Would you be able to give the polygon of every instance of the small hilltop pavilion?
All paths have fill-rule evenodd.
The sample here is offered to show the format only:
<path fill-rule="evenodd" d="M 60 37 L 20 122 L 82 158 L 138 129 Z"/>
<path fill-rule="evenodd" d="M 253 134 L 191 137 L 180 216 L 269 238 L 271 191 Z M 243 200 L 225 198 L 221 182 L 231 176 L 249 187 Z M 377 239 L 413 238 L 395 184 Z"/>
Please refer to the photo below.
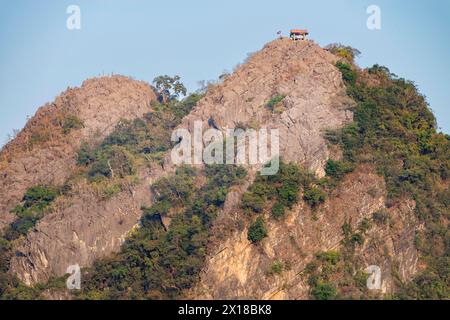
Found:
<path fill-rule="evenodd" d="M 300 40 L 305 40 L 306 37 L 309 33 L 309 31 L 305 29 L 292 29 L 290 32 L 290 38 L 295 41 Z"/>

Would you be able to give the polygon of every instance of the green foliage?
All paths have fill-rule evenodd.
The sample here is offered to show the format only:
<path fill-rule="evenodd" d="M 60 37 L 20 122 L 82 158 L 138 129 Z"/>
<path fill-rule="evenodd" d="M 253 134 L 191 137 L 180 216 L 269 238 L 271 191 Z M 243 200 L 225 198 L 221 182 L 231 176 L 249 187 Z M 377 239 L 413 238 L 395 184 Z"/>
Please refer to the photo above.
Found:
<path fill-rule="evenodd" d="M 252 243 L 256 243 L 260 242 L 263 238 L 267 237 L 267 229 L 264 221 L 262 217 L 260 216 L 258 217 L 257 217 L 254 223 L 249 227 L 248 232 L 248 240 L 252 242 Z"/>
<path fill-rule="evenodd" d="M 348 63 L 353 63 L 355 58 L 359 56 L 361 53 L 360 51 L 356 49 L 349 46 L 346 46 L 339 43 L 335 43 L 328 45 L 326 48 L 327 50 L 341 58 L 345 59 Z"/>
<path fill-rule="evenodd" d="M 244 195 L 242 201 L 242 208 L 251 213 L 260 213 L 272 202 L 268 200 L 276 200 L 272 208 L 272 213 L 275 218 L 280 219 L 284 214 L 286 209 L 290 209 L 299 201 L 299 194 L 301 187 L 308 188 L 315 180 L 314 175 L 307 172 L 297 165 L 293 164 L 287 164 L 280 160 L 280 167 L 277 174 L 270 176 L 257 176 L 253 184 Z"/>
<path fill-rule="evenodd" d="M 192 195 L 194 183 L 193 179 L 189 174 L 180 173 L 173 176 L 162 178 L 152 185 L 152 191 L 155 197 L 158 202 L 165 202 L 170 203 L 174 206 L 178 204 L 182 205 Z"/>
<path fill-rule="evenodd" d="M 284 267 L 282 262 L 277 260 L 271 266 L 269 272 L 269 274 L 274 274 L 278 275 L 282 274 Z"/>
<path fill-rule="evenodd" d="M 369 276 L 366 272 L 359 270 L 358 271 L 353 277 L 353 280 L 355 284 L 356 287 L 360 289 L 359 290 L 364 292 L 365 291 L 367 290 L 367 281 Z"/>
<path fill-rule="evenodd" d="M 88 172 L 88 176 L 93 178 L 98 176 L 102 176 L 106 177 L 111 178 L 117 177 L 122 178 L 132 175 L 136 173 L 136 169 L 134 163 L 135 162 L 134 157 L 126 148 L 119 146 L 113 146 L 111 147 L 107 146 L 98 151 L 95 155 L 95 160 L 90 168 Z"/>
<path fill-rule="evenodd" d="M 304 192 L 303 199 L 309 204 L 311 208 L 315 208 L 324 202 L 325 202 L 326 198 L 326 193 L 322 190 L 317 187 L 308 187 Z"/>
<path fill-rule="evenodd" d="M 0 237 L 0 293 L 0 299 L 2 295 L 2 291 L 8 286 L 9 282 L 8 272 L 10 267 L 10 259 L 12 258 L 13 252 L 13 247 L 12 242 L 8 240 L 4 237 Z"/>
<path fill-rule="evenodd" d="M 14 248 L 13 243 L 21 237 L 26 236 L 29 230 L 33 228 L 49 209 L 49 207 L 59 194 L 58 190 L 51 187 L 38 185 L 28 189 L 23 196 L 22 200 L 22 204 L 16 206 L 12 211 L 17 217 L 4 231 L 4 235 L 0 237 L 0 300 L 32 300 L 39 299 L 43 289 L 37 288 L 31 288 L 22 284 L 17 278 L 9 273 L 11 259 L 14 253 Z"/>
<path fill-rule="evenodd" d="M 278 199 L 282 205 L 286 206 L 290 208 L 296 203 L 298 202 L 299 190 L 299 184 L 291 180 L 287 180 L 283 182 L 283 183 L 277 191 Z"/>
<path fill-rule="evenodd" d="M 327 161 L 326 172 L 330 180 L 338 181 L 356 166 L 365 163 L 373 164 L 385 180 L 390 204 L 401 198 L 415 199 L 417 216 L 426 228 L 418 234 L 416 244 L 427 267 L 411 282 L 398 285 L 397 299 L 449 299 L 449 234 L 447 229 L 449 208 L 450 136 L 436 132 L 436 121 L 423 96 L 419 94 L 414 83 L 397 77 L 386 68 L 378 65 L 361 72 L 352 64 L 359 51 L 337 44 L 329 47 L 330 51 L 343 59 L 335 64 L 341 72 L 349 94 L 357 103 L 354 113 L 354 122 L 341 130 L 325 133 L 330 142 L 342 146 L 344 161 Z M 206 184 L 199 184 L 195 177 L 199 173 L 188 168 L 180 168 L 175 176 L 162 179 L 153 185 L 154 203 L 150 208 L 143 208 L 141 227 L 130 236 L 118 254 L 95 263 L 94 267 L 87 271 L 79 298 L 90 299 L 159 299 L 176 298 L 196 281 L 204 262 L 211 225 L 219 209 L 225 201 L 229 188 L 246 177 L 244 169 L 227 166 L 207 166 L 205 170 Z M 126 177 L 135 173 L 137 162 L 158 160 L 172 145 L 168 134 L 195 105 L 202 96 L 193 94 L 182 101 L 177 101 L 178 96 L 187 94 L 178 77 L 163 76 L 154 79 L 160 100 L 142 120 L 122 121 L 108 137 L 98 145 L 90 146 L 83 143 L 78 154 L 78 164 L 86 168 L 86 174 L 94 180 L 99 178 Z M 303 198 L 313 209 L 324 202 L 326 197 L 323 184 L 297 166 L 281 163 L 279 174 L 267 177 L 258 176 L 243 198 L 242 206 L 248 213 L 259 213 L 271 210 L 273 217 L 280 218 L 299 201 L 299 191 L 303 188 Z M 57 195 L 57 191 L 44 187 L 35 187 L 26 192 L 22 204 L 14 209 L 17 219 L 0 239 L 0 298 L 37 299 L 43 288 L 28 288 L 7 273 L 15 240 L 26 234 L 46 211 Z M 346 281 L 363 290 L 368 275 L 347 265 L 351 262 L 349 256 L 357 244 L 363 244 L 365 235 L 371 224 L 369 220 L 363 220 L 354 232 L 349 223 L 343 225 L 344 246 L 340 253 L 332 251 L 317 254 L 316 259 L 305 270 L 310 277 L 311 295 L 317 299 L 335 299 L 339 288 L 332 275 L 339 272 L 347 273 Z M 260 214 L 248 229 L 248 239 L 255 244 L 267 236 L 267 228 Z M 62 124 L 64 133 L 82 127 L 81 120 L 68 117 Z M 385 225 L 390 219 L 385 211 L 373 213 L 373 222 Z M 267 106 L 272 111 L 286 96 L 278 94 L 268 101 Z M 162 218 L 170 214 L 176 208 L 178 213 L 173 215 L 169 230 L 162 224 Z M 48 140 L 48 132 L 32 135 L 32 142 Z M 284 266 L 278 261 L 270 267 L 272 273 L 280 274 Z"/>
<path fill-rule="evenodd" d="M 340 161 L 338 161 L 328 160 L 326 164 L 325 170 L 326 174 L 336 180 L 340 180 L 343 176 L 352 171 L 353 171 L 353 167 L 351 163 Z"/>
<path fill-rule="evenodd" d="M 437 265 L 432 265 L 422 272 L 411 282 L 403 286 L 396 295 L 397 298 L 402 299 L 436 300 L 444 300 L 449 298 L 448 289 L 449 270 L 448 267 L 449 262 L 447 258 L 436 259 Z"/>
<path fill-rule="evenodd" d="M 172 145 L 171 136 L 166 133 L 172 131 L 191 110 L 203 96 L 198 94 L 193 94 L 180 101 L 172 99 L 165 104 L 155 103 L 152 107 L 152 111 L 144 115 L 144 119 L 124 120 L 120 121 L 109 135 L 98 146 L 91 146 L 83 142 L 77 155 L 77 161 L 78 165 L 86 168 L 87 176 L 94 180 L 101 178 L 123 178 L 134 175 L 139 164 L 157 160 L 162 153 L 170 149 Z"/>
<path fill-rule="evenodd" d="M 265 199 L 261 196 L 255 193 L 250 192 L 246 192 L 243 196 L 242 201 L 242 208 L 251 210 L 253 212 L 257 213 L 261 213 L 263 210 L 265 203 Z"/>
<path fill-rule="evenodd" d="M 79 165 L 86 166 L 88 167 L 87 176 L 93 179 L 101 177 L 112 178 L 122 178 L 136 174 L 136 159 L 132 152 L 124 146 L 118 145 L 111 145 L 105 144 L 98 148 L 93 150 L 86 144 L 83 143 L 78 153 L 77 161 Z"/>
<path fill-rule="evenodd" d="M 338 143 L 342 146 L 345 162 L 357 164 L 370 162 L 375 165 L 379 174 L 383 176 L 388 190 L 388 202 L 393 203 L 400 198 L 408 198 L 416 200 L 416 215 L 425 225 L 425 230 L 416 243 L 428 268 L 412 282 L 399 289 L 398 297 L 405 298 L 419 299 L 435 297 L 448 298 L 450 295 L 444 270 L 449 270 L 448 232 L 443 231 L 438 227 L 448 223 L 448 197 L 442 195 L 448 193 L 448 179 L 450 171 L 450 142 L 447 135 L 436 132 L 436 121 L 424 98 L 418 91 L 414 83 L 398 77 L 390 72 L 388 68 L 377 65 L 367 69 L 367 73 L 359 72 L 352 66 L 341 63 L 338 66 L 346 82 L 349 95 L 358 103 L 354 111 L 354 123 L 332 135 L 334 143 Z M 374 221 L 379 224 L 387 224 L 388 217 L 384 211 L 373 214 Z M 349 243 L 363 243 L 362 233 L 356 233 L 348 237 Z M 361 81 L 355 82 L 357 76 Z"/>
<path fill-rule="evenodd" d="M 320 300 L 332 300 L 336 297 L 337 291 L 336 293 L 336 288 L 333 283 L 327 282 L 319 282 L 314 286 L 312 287 L 311 292 L 315 299 Z"/>
<path fill-rule="evenodd" d="M 41 296 L 42 291 L 36 288 L 30 287 L 20 282 L 16 279 L 14 279 L 13 284 L 5 288 L 0 289 L 1 299 L 4 300 L 38 300 L 42 299 Z"/>
<path fill-rule="evenodd" d="M 363 236 L 359 233 L 356 233 L 352 235 L 351 240 L 352 241 L 356 244 L 361 245 L 363 244 L 364 240 Z"/>
<path fill-rule="evenodd" d="M 223 205 L 224 197 L 230 187 L 242 181 L 246 175 L 245 169 L 239 167 L 214 165 L 206 167 L 204 173 L 207 180 L 205 184 L 200 186 L 193 179 L 199 174 L 196 170 L 186 167 L 179 168 L 175 176 L 164 178 L 154 184 L 155 202 L 150 208 L 143 208 L 144 214 L 141 223 L 141 228 L 128 238 L 121 250 L 116 256 L 96 262 L 93 268 L 86 270 L 83 279 L 82 291 L 77 297 L 81 299 L 176 299 L 182 291 L 190 288 L 197 279 L 204 262 L 211 225 L 219 208 Z M 168 214 L 174 206 L 174 200 L 178 207 L 177 214 L 173 215 L 169 230 L 163 226 L 161 217 Z"/>
<path fill-rule="evenodd" d="M 154 79 L 153 83 L 160 96 L 160 102 L 165 103 L 178 98 L 180 94 L 184 96 L 186 95 L 187 91 L 184 85 L 180 81 L 180 77 L 178 76 L 171 77 L 167 75 L 162 75 L 164 76 L 159 76 Z"/>
<path fill-rule="evenodd" d="M 57 197 L 58 193 L 56 189 L 50 187 L 42 186 L 38 185 L 30 188 L 26 191 L 23 197 L 22 201 L 25 208 L 34 208 L 38 210 L 42 210 L 46 207 Z"/>
<path fill-rule="evenodd" d="M 103 185 L 103 180 L 111 178 L 120 179 L 131 177 L 137 172 L 137 166 L 144 161 L 154 161 L 161 153 L 170 149 L 171 145 L 170 137 L 167 133 L 174 129 L 181 121 L 184 116 L 190 112 L 202 95 L 193 94 L 181 101 L 176 100 L 179 94 L 184 94 L 182 86 L 175 79 L 172 95 L 165 104 L 153 104 L 151 112 L 145 115 L 144 119 L 137 119 L 132 121 L 124 120 L 118 123 L 113 132 L 97 145 L 82 144 L 78 153 L 77 164 L 84 169 L 91 182 L 101 182 L 102 194 L 107 197 L 121 191 L 121 185 L 116 183 Z M 9 261 L 12 254 L 11 241 L 27 234 L 44 214 L 48 205 L 57 195 L 57 191 L 44 187 L 34 187 L 27 191 L 24 197 L 22 205 L 18 206 L 13 210 L 18 217 L 7 229 L 1 243 L 0 262 L 2 270 L 7 271 L 9 267 Z M 7 297 L 31 297 L 29 290 L 20 285 L 11 285 L 13 280 L 0 272 L 0 281 L 7 279 L 9 291 Z M 75 117 L 69 116 L 64 118 L 61 125 L 65 134 L 74 129 L 79 129 L 84 125 Z M 161 214 L 168 213 L 168 202 L 160 201 L 152 209 L 162 211 Z M 222 189 L 216 192 L 220 199 L 216 199 L 215 204 L 220 203 L 224 196 Z M 147 221 L 150 215 L 144 214 L 143 223 Z M 93 297 L 101 296 L 93 291 L 89 293 Z M 187 191 L 179 189 L 180 193 Z M 207 214 L 212 216 L 212 211 Z"/>
<path fill-rule="evenodd" d="M 269 110 L 273 112 L 275 111 L 275 106 L 279 104 L 279 103 L 285 99 L 286 95 L 282 94 L 277 94 L 268 101 L 266 105 Z"/>
<path fill-rule="evenodd" d="M 133 119 L 135 120 L 120 121 L 116 126 L 113 132 L 108 136 L 104 139 L 103 145 L 115 145 L 122 146 L 137 147 L 143 139 L 146 139 L 148 134 L 147 125 L 145 121 L 141 119 Z"/>
<path fill-rule="evenodd" d="M 282 218 L 285 214 L 285 206 L 281 203 L 277 202 L 272 208 L 272 216 L 277 219 L 278 219 Z"/>
<path fill-rule="evenodd" d="M 143 225 L 147 227 L 151 227 L 154 222 L 155 222 L 155 220 L 158 225 L 161 221 L 160 220 L 162 216 L 167 216 L 169 212 L 171 207 L 172 207 L 170 202 L 166 201 L 158 201 L 153 205 L 149 208 L 145 207 L 142 208 L 144 214 L 144 218 L 142 221 Z"/>
<path fill-rule="evenodd" d="M 343 260 L 340 253 L 336 251 L 328 251 L 326 252 L 320 252 L 316 254 L 316 259 L 309 263 L 305 269 L 306 274 L 309 275 L 308 281 L 311 291 L 310 290 L 311 296 L 318 300 L 329 300 L 337 298 L 337 285 L 332 281 L 333 275 L 337 274 L 342 271 L 341 266 Z"/>
<path fill-rule="evenodd" d="M 324 263 L 328 263 L 332 265 L 336 265 L 339 261 L 340 260 L 340 256 L 339 252 L 335 251 L 326 251 L 328 252 L 323 252 L 319 253 L 316 255 L 319 260 Z"/>
<path fill-rule="evenodd" d="M 81 145 L 79 150 L 77 154 L 77 164 L 81 166 L 86 166 L 93 162 L 95 159 L 94 154 L 93 154 L 91 149 L 87 143 L 85 142 L 84 141 Z"/>
<path fill-rule="evenodd" d="M 51 203 L 58 195 L 58 191 L 54 188 L 43 186 L 35 186 L 28 189 L 23 196 L 21 205 L 17 205 L 11 212 L 16 215 L 16 220 L 8 227 L 4 233 L 5 238 L 9 240 L 14 240 L 18 238 L 22 235 L 26 235 L 30 229 L 34 227 L 38 220 L 42 218 L 46 210 Z"/>
<path fill-rule="evenodd" d="M 208 178 L 208 185 L 212 188 L 218 188 L 222 187 L 229 188 L 238 181 L 242 181 L 247 175 L 246 170 L 242 167 L 233 167 L 228 165 L 224 165 L 212 164 L 214 165 L 209 165 L 205 167 L 205 174 Z"/>
<path fill-rule="evenodd" d="M 344 63 L 340 61 L 339 60 L 336 64 L 336 67 L 341 71 L 343 80 L 351 85 L 355 85 L 357 76 L 355 70 L 354 72 L 350 64 Z"/>

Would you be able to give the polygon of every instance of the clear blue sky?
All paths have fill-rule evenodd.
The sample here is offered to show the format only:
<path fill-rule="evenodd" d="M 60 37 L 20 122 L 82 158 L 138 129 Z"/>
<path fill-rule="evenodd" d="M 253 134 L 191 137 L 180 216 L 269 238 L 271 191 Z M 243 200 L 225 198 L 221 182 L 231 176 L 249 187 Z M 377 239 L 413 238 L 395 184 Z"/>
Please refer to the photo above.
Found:
<path fill-rule="evenodd" d="M 225 1 L 201 0 L 197 1 L 105 0 L 16 0 L 0 2 L 0 145 L 13 128 L 22 128 L 28 115 L 33 115 L 39 106 L 52 100 L 67 87 L 79 86 L 84 79 L 113 72 L 148 81 L 160 74 L 180 75 L 190 90 L 196 90 L 198 80 L 216 79 L 224 70 L 232 70 L 234 66 L 245 59 L 248 53 L 258 50 L 267 42 L 275 38 L 278 30 L 286 32 L 292 27 L 308 28 L 313 39 L 322 45 L 337 41 L 356 47 L 363 53 L 358 63 L 363 66 L 379 63 L 387 66 L 396 74 L 415 81 L 422 93 L 426 95 L 443 131 L 450 133 L 450 60 L 450 1 L 364 0 L 277 0 L 267 1 L 231 0 Z M 367 14 L 366 9 L 371 3 L 381 7 L 382 29 L 378 31 L 369 31 L 366 26 Z M 66 27 L 66 9 L 71 3 L 81 7 L 81 30 L 69 31 Z"/>

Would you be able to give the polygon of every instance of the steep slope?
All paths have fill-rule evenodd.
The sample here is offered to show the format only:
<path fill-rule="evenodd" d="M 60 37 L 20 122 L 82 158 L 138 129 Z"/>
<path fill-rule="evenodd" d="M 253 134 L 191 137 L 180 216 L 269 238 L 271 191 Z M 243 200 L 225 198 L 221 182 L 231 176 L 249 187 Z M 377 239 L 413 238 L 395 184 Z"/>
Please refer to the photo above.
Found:
<path fill-rule="evenodd" d="M 137 118 L 150 110 L 150 103 L 156 99 L 153 89 L 147 84 L 121 76 L 113 76 L 86 80 L 80 88 L 69 89 L 53 102 L 39 109 L 37 113 L 27 124 L 17 137 L 2 149 L 1 155 L 2 161 L 0 189 L 2 193 L 0 204 L 0 220 L 2 229 L 17 218 L 9 210 L 21 202 L 25 190 L 36 185 L 48 185 L 61 186 L 76 172 L 76 157 L 82 141 L 93 144 L 105 138 L 120 120 Z M 117 227 L 110 225 L 114 221 L 103 216 L 105 209 L 92 194 L 83 194 L 80 198 L 75 200 L 71 206 L 66 203 L 59 203 L 53 214 L 45 217 L 39 227 L 39 231 L 29 233 L 29 237 L 22 250 L 30 254 L 35 253 L 36 260 L 30 257 L 27 261 L 28 265 L 48 266 L 47 258 L 57 265 L 63 255 L 62 252 L 74 251 L 70 249 L 61 251 L 57 244 L 64 243 L 68 238 L 76 242 L 80 240 L 81 252 L 76 253 L 86 259 L 90 256 L 90 243 L 87 239 L 94 238 L 98 246 L 98 250 L 110 252 L 111 248 L 118 248 L 120 239 L 137 221 L 139 214 L 128 224 Z M 20 262 L 12 261 L 11 268 L 28 284 L 46 280 L 48 275 L 54 273 L 45 271 L 45 276 L 34 276 L 31 271 L 21 273 Z M 80 215 L 87 210 L 92 215 L 82 220 Z M 132 199 L 128 198 L 120 202 L 124 206 L 129 206 Z M 58 269 L 57 275 L 65 272 L 66 265 Z M 70 227 L 64 228 L 61 223 L 65 218 Z M 139 213 L 140 200 L 134 206 Z M 116 214 L 128 216 L 127 211 Z"/>
<path fill-rule="evenodd" d="M 50 141 L 61 141 L 68 151 L 66 156 L 58 156 L 65 168 L 51 180 L 32 180 L 22 171 L 20 192 L 8 194 L 4 206 L 10 208 L 19 202 L 25 190 L 35 184 L 65 185 L 63 190 L 33 229 L 14 242 L 14 254 L 11 258 L 11 271 L 27 284 L 45 283 L 49 278 L 63 276 L 69 265 L 78 264 L 84 268 L 82 290 L 71 296 L 90 299 L 233 298 L 262 299 L 309 299 L 404 297 L 409 298 L 448 298 L 448 187 L 450 138 L 436 132 L 435 120 L 425 101 L 412 83 L 398 78 L 380 65 L 363 71 L 353 63 L 353 48 L 339 46 L 323 49 L 313 42 L 279 39 L 269 43 L 219 83 L 209 87 L 205 96 L 193 95 L 183 100 L 159 103 L 149 86 L 121 77 L 92 80 L 74 91 L 83 96 L 85 88 L 92 88 L 91 98 L 65 99 L 62 116 L 56 109 L 47 109 L 51 119 L 75 114 L 83 126 L 72 125 L 64 131 L 64 121 L 45 121 L 37 114 L 24 131 L 47 122 L 61 128 L 57 139 L 40 141 L 33 150 L 18 149 L 30 134 L 23 133 L 5 149 L 5 168 L 13 166 L 16 156 L 22 166 L 25 153 L 50 149 Z M 177 167 L 172 163 L 170 135 L 176 127 L 193 133 L 196 120 L 203 124 L 203 129 L 276 128 L 280 133 L 281 169 L 275 176 L 259 176 L 259 166 L 234 167 L 230 165 Z M 381 269 L 381 288 L 368 291 L 365 269 L 372 264 Z M 100 118 L 92 119 L 99 109 L 107 117 L 112 129 Z M 26 193 L 22 207 L 34 206 Z M 12 220 L 11 215 L 2 214 L 4 223 Z M 80 145 L 81 140 L 91 141 L 90 146 Z M 59 296 L 52 291 L 47 297 Z M 106 128 L 100 135 L 94 131 Z"/>
<path fill-rule="evenodd" d="M 341 227 L 347 223 L 351 229 L 357 230 L 362 221 L 371 219 L 373 214 L 385 208 L 386 191 L 383 179 L 372 172 L 374 168 L 366 167 L 360 168 L 346 177 L 318 210 L 311 209 L 305 201 L 300 201 L 293 209 L 288 211 L 282 221 L 270 217 L 270 211 L 264 212 L 268 233 L 267 237 L 257 247 L 247 239 L 248 228 L 247 215 L 238 205 L 229 212 L 223 212 L 217 219 L 214 229 L 214 238 L 220 238 L 216 246 L 210 246 L 210 254 L 198 285 L 190 292 L 189 297 L 201 299 L 308 299 L 310 290 L 306 272 L 308 264 L 314 260 L 317 253 L 338 250 L 342 247 L 343 235 Z M 397 207 L 388 209 L 389 215 L 401 228 L 395 232 L 381 229 L 373 229 L 371 237 L 377 242 L 367 242 L 368 248 L 361 248 L 362 255 L 358 265 L 364 266 L 377 265 L 383 269 L 382 291 L 384 294 L 393 292 L 394 284 L 392 277 L 393 263 L 401 270 L 401 279 L 406 282 L 415 274 L 418 256 L 414 243 L 414 232 L 419 226 L 413 214 L 414 204 L 406 202 Z M 272 272 L 273 266 L 278 264 L 282 266 L 279 272 Z M 246 221 L 243 228 L 239 228 L 239 221 Z M 223 232 L 228 229 L 232 232 Z"/>
<path fill-rule="evenodd" d="M 155 95 L 152 89 L 147 84 L 129 79 L 121 76 L 114 76 L 88 80 L 84 82 L 81 88 L 69 89 L 50 103 L 40 108 L 34 117 L 29 120 L 24 128 L 15 139 L 2 148 L 0 155 L 0 191 L 2 195 L 0 202 L 0 231 L 14 220 L 14 215 L 10 214 L 10 210 L 19 203 L 26 189 L 37 184 L 48 184 L 59 185 L 65 182 L 72 172 L 76 162 L 75 155 L 80 146 L 81 140 L 90 141 L 104 138 L 113 128 L 120 119 L 132 119 L 140 116 L 148 110 L 151 101 L 155 99 Z"/>
<path fill-rule="evenodd" d="M 223 130 L 241 125 L 249 126 L 253 123 L 259 127 L 276 128 L 280 130 L 280 144 L 282 156 L 287 160 L 301 163 L 320 175 L 324 174 L 323 167 L 329 155 L 323 135 L 324 130 L 342 127 L 352 119 L 351 114 L 348 109 L 353 103 L 346 95 L 340 72 L 334 65 L 336 58 L 312 42 L 293 42 L 287 39 L 281 39 L 268 44 L 240 67 L 222 83 L 215 85 L 182 122 L 179 128 L 187 128 L 191 130 L 194 120 L 202 120 L 205 130 L 209 127 L 212 119 L 216 126 Z M 29 234 L 27 240 L 19 249 L 20 254 L 15 256 L 12 261 L 12 269 L 26 283 L 44 282 L 51 276 L 62 276 L 69 265 L 90 266 L 95 260 L 119 249 L 121 241 L 140 219 L 140 205 L 149 205 L 151 197 L 148 188 L 151 183 L 172 170 L 168 154 L 163 172 L 159 166 L 154 166 L 153 170 L 144 170 L 139 173 L 140 179 L 137 185 L 130 186 L 128 190 L 98 203 L 88 190 L 80 190 L 39 222 L 35 231 Z M 267 108 L 267 104 L 277 94 L 285 97 L 279 104 L 280 112 L 274 112 Z"/>
<path fill-rule="evenodd" d="M 280 137 L 280 153 L 285 160 L 298 162 L 320 175 L 324 175 L 323 167 L 330 154 L 322 134 L 327 129 L 341 128 L 352 120 L 352 114 L 348 109 L 353 105 L 353 101 L 347 97 L 340 72 L 334 65 L 337 58 L 311 41 L 294 42 L 289 39 L 279 39 L 265 45 L 263 49 L 253 55 L 221 84 L 214 86 L 180 126 L 193 132 L 194 121 L 202 121 L 204 130 L 210 127 L 212 123 L 225 133 L 228 128 L 278 128 Z M 283 98 L 271 109 L 267 104 L 276 96 Z"/>
<path fill-rule="evenodd" d="M 338 46 L 330 49 L 340 60 L 335 64 L 341 71 L 350 96 L 358 103 L 354 110 L 355 121 L 341 130 L 327 133 L 330 145 L 338 146 L 343 152 L 325 165 L 326 178 L 299 187 L 303 198 L 281 217 L 277 201 L 284 194 L 279 192 L 286 186 L 276 185 L 277 200 L 263 194 L 270 187 L 270 180 L 259 179 L 233 208 L 222 211 L 214 224 L 206 266 L 200 276 L 201 280 L 189 293 L 188 297 L 223 299 L 238 298 L 261 299 L 296 299 L 373 298 L 388 297 L 422 299 L 448 299 L 448 226 L 449 192 L 448 188 L 450 137 L 436 131 L 436 122 L 425 100 L 412 82 L 397 77 L 386 68 L 377 65 L 362 71 L 352 61 L 352 48 Z M 364 272 L 371 265 L 380 270 L 380 287 L 369 290 L 366 284 L 368 275 Z M 259 236 L 255 240 L 255 224 Z M 266 202 L 261 208 L 258 199 Z"/>

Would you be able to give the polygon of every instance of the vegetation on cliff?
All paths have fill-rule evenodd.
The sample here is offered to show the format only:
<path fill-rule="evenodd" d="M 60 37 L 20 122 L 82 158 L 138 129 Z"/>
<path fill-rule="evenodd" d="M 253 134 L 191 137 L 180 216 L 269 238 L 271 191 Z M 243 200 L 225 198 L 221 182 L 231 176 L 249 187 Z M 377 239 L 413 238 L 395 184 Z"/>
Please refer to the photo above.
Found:
<path fill-rule="evenodd" d="M 206 255 L 206 249 L 211 225 L 218 211 L 222 206 L 229 188 L 243 180 L 247 174 L 242 167 L 222 165 L 206 166 L 203 173 L 187 167 L 178 168 L 175 176 L 163 178 L 154 184 L 155 202 L 150 208 L 143 208 L 143 216 L 140 227 L 125 243 L 120 253 L 112 257 L 96 262 L 92 268 L 85 270 L 83 280 L 82 291 L 77 297 L 81 299 L 172 299 L 180 297 L 184 290 L 189 289 L 197 280 Z M 161 219 L 167 216 L 171 216 L 170 228 L 166 229 Z M 206 177 L 206 182 L 202 186 L 199 182 L 199 175 Z M 170 215 L 171 211 L 176 210 L 176 214 Z"/>
<path fill-rule="evenodd" d="M 167 133 L 172 131 L 191 110 L 203 96 L 195 93 L 180 101 L 176 100 L 173 96 L 170 100 L 165 99 L 165 104 L 157 103 L 153 103 L 151 112 L 145 114 L 142 119 L 128 120 L 130 121 L 123 120 L 119 122 L 111 134 L 108 135 L 100 144 L 92 146 L 84 142 L 78 153 L 77 161 L 79 165 L 85 168 L 87 176 L 92 180 L 96 180 L 104 178 L 113 178 L 117 177 L 121 178 L 135 174 L 137 169 L 138 163 L 156 161 L 161 160 L 163 154 L 172 147 L 171 136 Z"/>
<path fill-rule="evenodd" d="M 420 252 L 422 261 L 427 267 L 410 283 L 397 282 L 397 298 L 426 299 L 449 299 L 449 234 L 447 230 L 450 193 L 448 187 L 448 180 L 450 173 L 450 137 L 436 131 L 436 121 L 425 99 L 418 91 L 413 82 L 400 78 L 393 74 L 385 67 L 376 65 L 365 70 L 360 69 L 353 63 L 352 54 L 338 54 L 346 51 L 341 47 L 337 55 L 346 58 L 336 64 L 342 73 L 348 89 L 348 94 L 358 103 L 354 110 L 354 122 L 341 130 L 329 135 L 329 141 L 340 145 L 344 153 L 344 162 L 353 165 L 367 163 L 374 164 L 385 180 L 388 192 L 388 207 L 402 197 L 414 199 L 417 217 L 424 223 L 426 229 L 416 234 L 416 245 Z M 327 167 L 327 173 L 336 177 L 338 172 L 347 171 L 329 163 Z M 355 242 L 360 237 L 354 236 Z"/>
<path fill-rule="evenodd" d="M 39 298 L 43 287 L 35 288 L 30 288 L 22 284 L 15 276 L 8 273 L 10 268 L 10 260 L 14 253 L 15 244 L 21 241 L 43 216 L 51 209 L 50 205 L 56 198 L 59 194 L 59 191 L 51 187 L 38 185 L 28 189 L 22 199 L 22 203 L 18 205 L 12 210 L 16 215 L 16 219 L 4 232 L 0 239 L 0 299 L 34 299 Z"/>
<path fill-rule="evenodd" d="M 247 239 L 255 245 L 269 235 L 265 219 L 271 218 L 279 221 L 302 199 L 316 213 L 340 181 L 356 167 L 365 164 L 372 165 L 385 180 L 388 198 L 385 206 L 389 208 L 402 199 L 414 199 L 416 216 L 425 227 L 415 235 L 415 244 L 421 255 L 421 265 L 427 266 L 410 282 L 405 284 L 394 273 L 396 292 L 391 298 L 406 299 L 449 299 L 449 244 L 448 219 L 450 196 L 448 180 L 450 172 L 450 136 L 437 132 L 435 119 L 426 101 L 414 84 L 393 74 L 386 68 L 378 65 L 362 70 L 355 65 L 354 58 L 360 52 L 349 47 L 334 44 L 327 49 L 341 59 L 335 65 L 341 72 L 349 95 L 356 103 L 353 122 L 342 129 L 326 133 L 329 143 L 339 146 L 343 153 L 343 160 L 328 160 L 325 167 L 326 177 L 320 180 L 296 164 L 280 162 L 280 171 L 274 176 L 257 176 L 239 203 L 248 220 Z M 179 167 L 176 174 L 159 179 L 152 186 L 153 206 L 142 208 L 143 214 L 139 227 L 130 234 L 119 253 L 96 262 L 92 267 L 84 270 L 82 290 L 74 295 L 80 299 L 178 299 L 197 282 L 207 255 L 207 245 L 212 224 L 218 211 L 222 208 L 230 188 L 242 182 L 246 175 L 244 168 L 227 165 L 212 165 L 200 170 L 187 167 Z M 202 95 L 193 94 L 182 100 L 177 99 L 187 92 L 177 77 L 162 76 L 155 79 L 159 102 L 153 103 L 152 110 L 140 119 L 120 121 L 108 137 L 97 143 L 83 143 L 78 153 L 77 161 L 82 177 L 93 184 L 105 184 L 104 195 L 111 196 L 121 191 L 120 183 L 135 176 L 141 166 L 160 161 L 172 145 L 169 134 L 194 107 Z M 389 215 L 385 209 L 373 213 L 372 219 L 363 219 L 354 231 L 349 223 L 343 225 L 341 246 L 337 251 L 319 252 L 304 271 L 308 278 L 311 297 L 317 299 L 372 298 L 365 285 L 367 278 L 355 256 L 356 249 L 365 243 L 368 230 L 374 225 L 389 224 Z M 46 288 L 60 284 L 61 280 L 52 279 L 47 286 L 26 287 L 8 273 L 10 259 L 14 252 L 15 243 L 27 235 L 46 211 L 59 193 L 56 189 L 46 186 L 36 186 L 26 191 L 22 203 L 13 210 L 17 217 L 0 240 L 0 298 L 37 299 Z M 70 116 L 58 122 L 60 133 L 66 134 L 84 124 L 75 117 Z M 276 94 L 266 104 L 266 108 L 276 113 L 286 95 Z M 30 147 L 46 138 L 47 126 L 42 133 L 31 139 Z M 284 268 L 280 261 L 271 266 L 271 274 L 280 274 Z"/>

